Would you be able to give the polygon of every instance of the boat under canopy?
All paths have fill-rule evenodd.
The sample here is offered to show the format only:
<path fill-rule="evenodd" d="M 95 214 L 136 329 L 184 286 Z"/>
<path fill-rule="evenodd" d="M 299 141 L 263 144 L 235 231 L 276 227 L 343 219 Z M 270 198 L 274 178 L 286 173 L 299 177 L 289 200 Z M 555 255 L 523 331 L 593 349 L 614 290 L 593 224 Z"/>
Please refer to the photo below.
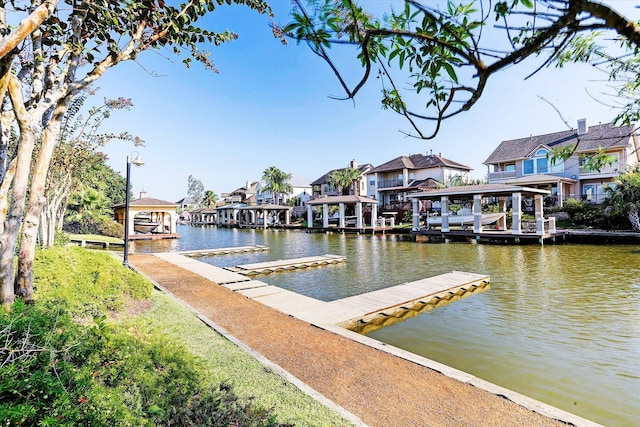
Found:
<path fill-rule="evenodd" d="M 470 225 L 474 223 L 474 214 L 468 214 L 466 215 L 449 215 L 448 220 L 449 225 L 461 225 L 470 224 Z M 501 218 L 505 216 L 505 212 L 500 212 L 496 213 L 487 213 L 481 215 L 481 225 L 488 225 L 496 222 Z M 428 226 L 442 225 L 442 216 L 436 216 L 432 217 L 427 217 L 426 221 Z"/>

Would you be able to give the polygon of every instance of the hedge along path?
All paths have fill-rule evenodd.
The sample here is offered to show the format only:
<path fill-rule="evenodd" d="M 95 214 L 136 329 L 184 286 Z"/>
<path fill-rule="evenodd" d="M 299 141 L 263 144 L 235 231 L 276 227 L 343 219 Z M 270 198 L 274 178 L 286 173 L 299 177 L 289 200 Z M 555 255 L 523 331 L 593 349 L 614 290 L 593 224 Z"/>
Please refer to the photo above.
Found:
<path fill-rule="evenodd" d="M 149 254 L 133 254 L 129 262 L 137 269 L 268 360 L 282 368 L 328 399 L 355 415 L 366 424 L 372 426 L 404 425 L 409 426 L 567 426 L 562 422 L 546 417 L 499 396 L 456 380 L 433 370 L 291 317 L 216 284 L 196 274 Z"/>

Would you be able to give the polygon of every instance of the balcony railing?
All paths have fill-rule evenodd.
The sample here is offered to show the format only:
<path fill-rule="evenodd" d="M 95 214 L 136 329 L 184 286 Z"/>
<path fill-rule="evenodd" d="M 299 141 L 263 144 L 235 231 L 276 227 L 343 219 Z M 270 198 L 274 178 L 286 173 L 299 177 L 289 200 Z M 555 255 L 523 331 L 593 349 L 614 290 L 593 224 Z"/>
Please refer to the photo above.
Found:
<path fill-rule="evenodd" d="M 377 188 L 381 189 L 382 188 L 401 187 L 404 185 L 402 179 L 391 179 L 389 180 L 378 180 L 377 183 Z"/>
<path fill-rule="evenodd" d="M 585 166 L 580 166 L 580 176 L 595 175 L 605 175 L 618 174 L 620 170 L 618 163 L 613 165 L 604 167 L 599 170 L 592 170 Z"/>
<path fill-rule="evenodd" d="M 501 171 L 497 172 L 493 172 L 489 173 L 488 180 L 489 178 L 489 182 L 516 178 L 516 171 Z"/>

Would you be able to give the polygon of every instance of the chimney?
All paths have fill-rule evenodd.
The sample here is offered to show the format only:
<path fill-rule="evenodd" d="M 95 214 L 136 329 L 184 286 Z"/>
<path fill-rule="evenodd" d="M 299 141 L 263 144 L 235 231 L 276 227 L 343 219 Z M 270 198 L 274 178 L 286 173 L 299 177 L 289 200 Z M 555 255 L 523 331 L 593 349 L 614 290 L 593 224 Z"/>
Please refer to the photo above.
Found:
<path fill-rule="evenodd" d="M 350 162 L 349 167 L 352 168 L 356 169 L 358 168 L 358 164 L 356 160 L 355 159 Z"/>
<path fill-rule="evenodd" d="M 577 135 L 582 135 L 587 134 L 588 130 L 587 124 L 587 120 L 586 118 L 584 119 L 579 119 L 577 122 Z"/>
<path fill-rule="evenodd" d="M 249 190 L 250 186 L 250 182 L 248 179 L 246 182 L 246 185 L 245 189 L 248 190 Z"/>
<path fill-rule="evenodd" d="M 147 192 L 143 189 L 144 190 L 140 191 L 140 199 L 145 198 L 147 196 Z"/>

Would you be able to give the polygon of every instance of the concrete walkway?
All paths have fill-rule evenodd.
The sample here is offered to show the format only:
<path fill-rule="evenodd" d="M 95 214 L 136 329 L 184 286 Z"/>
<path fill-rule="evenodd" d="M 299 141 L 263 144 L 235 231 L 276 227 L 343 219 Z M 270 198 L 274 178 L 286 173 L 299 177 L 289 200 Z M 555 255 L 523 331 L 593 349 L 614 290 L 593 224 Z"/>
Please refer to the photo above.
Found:
<path fill-rule="evenodd" d="M 201 318 L 227 336 L 233 337 L 276 366 L 303 389 L 346 414 L 353 424 L 376 426 L 549 426 L 571 425 L 590 427 L 597 424 L 482 380 L 471 375 L 336 326 L 324 324 L 320 327 L 287 315 L 248 298 L 235 290 L 250 286 L 251 279 L 228 271 L 226 288 L 209 279 L 212 266 L 175 254 L 135 254 L 130 257 L 131 265 L 156 283 L 158 287 L 173 294 L 199 312 Z"/>

